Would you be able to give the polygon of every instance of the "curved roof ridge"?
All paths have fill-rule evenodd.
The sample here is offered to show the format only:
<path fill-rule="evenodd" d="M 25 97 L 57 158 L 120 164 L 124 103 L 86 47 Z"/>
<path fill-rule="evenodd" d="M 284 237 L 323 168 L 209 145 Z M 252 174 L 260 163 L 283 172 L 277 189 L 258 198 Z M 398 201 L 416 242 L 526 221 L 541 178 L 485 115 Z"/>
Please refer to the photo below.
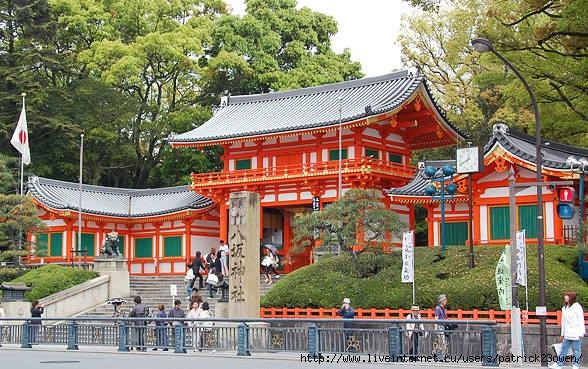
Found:
<path fill-rule="evenodd" d="M 193 191 L 187 185 L 154 189 L 129 189 L 88 185 L 82 185 L 82 212 L 92 214 L 130 218 L 154 216 L 174 213 L 180 211 L 190 209 L 204 209 L 214 205 L 213 201 Z M 61 209 L 78 210 L 80 197 L 79 184 L 75 183 L 34 176 L 30 176 L 27 184 L 28 190 L 38 201 L 54 209 Z"/>
<path fill-rule="evenodd" d="M 326 92 L 341 90 L 351 89 L 364 86 L 407 77 L 424 78 L 419 75 L 411 76 L 407 69 L 399 71 L 379 76 L 363 78 L 322 85 L 290 90 L 259 94 L 229 96 L 227 105 L 240 104 L 255 102 L 284 99 L 298 96 L 318 94 Z"/>

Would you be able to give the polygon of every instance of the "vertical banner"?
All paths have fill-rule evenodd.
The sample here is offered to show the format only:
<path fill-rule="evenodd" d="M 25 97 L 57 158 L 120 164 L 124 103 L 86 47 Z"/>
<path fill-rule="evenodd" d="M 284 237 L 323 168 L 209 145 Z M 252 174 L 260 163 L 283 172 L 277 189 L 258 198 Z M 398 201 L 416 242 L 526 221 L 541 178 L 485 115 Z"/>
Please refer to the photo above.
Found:
<path fill-rule="evenodd" d="M 402 268 L 401 281 L 403 283 L 414 283 L 414 231 L 403 232 L 402 251 L 402 260 L 403 264 Z"/>
<path fill-rule="evenodd" d="M 516 233 L 517 260 L 517 276 L 516 283 L 523 286 L 527 286 L 527 277 L 526 254 L 526 235 L 525 230 L 522 230 Z"/>
<path fill-rule="evenodd" d="M 511 256 L 510 252 L 511 248 L 510 245 L 506 245 L 505 249 L 501 255 L 496 268 L 495 276 L 497 291 L 500 307 L 503 310 L 510 310 L 512 303 L 511 276 L 510 260 Z"/>

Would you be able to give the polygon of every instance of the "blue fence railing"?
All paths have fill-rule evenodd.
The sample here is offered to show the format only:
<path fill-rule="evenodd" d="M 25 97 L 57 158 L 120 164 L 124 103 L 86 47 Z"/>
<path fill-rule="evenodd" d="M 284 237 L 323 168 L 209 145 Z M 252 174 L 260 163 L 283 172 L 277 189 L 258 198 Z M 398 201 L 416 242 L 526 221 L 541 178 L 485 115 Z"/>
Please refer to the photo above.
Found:
<path fill-rule="evenodd" d="M 20 344 L 21 348 L 30 348 L 34 344 L 64 345 L 70 350 L 76 350 L 81 346 L 110 346 L 120 351 L 166 350 L 185 354 L 188 350 L 203 351 L 223 350 L 236 351 L 238 356 L 246 356 L 254 352 L 298 352 L 318 357 L 325 354 L 357 354 L 378 355 L 390 361 L 401 361 L 420 360 L 426 356 L 437 362 L 460 357 L 478 358 L 483 366 L 498 366 L 497 353 L 497 342 L 494 321 L 469 320 L 394 320 L 356 319 L 352 320 L 330 319 L 311 320 L 307 319 L 172 319 L 118 318 L 89 317 L 85 318 L 43 318 L 43 325 L 39 320 L 6 318 L 0 320 L 0 343 Z"/>

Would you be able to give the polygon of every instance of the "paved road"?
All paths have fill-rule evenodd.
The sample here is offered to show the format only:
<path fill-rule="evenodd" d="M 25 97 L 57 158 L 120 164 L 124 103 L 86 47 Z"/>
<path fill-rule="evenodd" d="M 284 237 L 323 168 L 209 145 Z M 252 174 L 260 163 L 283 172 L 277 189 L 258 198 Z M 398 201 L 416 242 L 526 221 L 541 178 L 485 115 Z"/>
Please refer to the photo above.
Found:
<path fill-rule="evenodd" d="M 318 363 L 318 359 L 305 357 L 301 359 L 301 354 L 285 353 L 255 353 L 250 357 L 237 357 L 235 352 L 222 352 L 210 353 L 190 352 L 186 355 L 176 354 L 169 352 L 152 352 L 140 353 L 136 352 L 120 353 L 113 348 L 93 347 L 84 347 L 77 351 L 65 351 L 62 346 L 35 346 L 31 349 L 21 349 L 16 345 L 10 345 L 0 348 L 0 367 L 5 368 L 49 368 L 80 369 L 130 368 L 153 369 L 189 367 L 193 366 L 197 357 L 205 358 L 206 362 L 213 363 L 216 368 L 258 369 L 262 366 L 268 368 L 292 369 L 321 367 L 346 368 L 354 369 L 375 367 L 376 368 L 392 367 L 399 368 L 442 368 L 461 369 L 482 368 L 481 363 L 397 363 L 381 362 L 385 357 L 363 355 L 343 356 L 324 355 L 325 362 Z M 540 364 L 528 364 L 516 365 L 501 363 L 500 368 L 522 367 L 527 368 L 540 368 Z M 347 362 L 349 357 L 353 357 L 360 362 Z"/>

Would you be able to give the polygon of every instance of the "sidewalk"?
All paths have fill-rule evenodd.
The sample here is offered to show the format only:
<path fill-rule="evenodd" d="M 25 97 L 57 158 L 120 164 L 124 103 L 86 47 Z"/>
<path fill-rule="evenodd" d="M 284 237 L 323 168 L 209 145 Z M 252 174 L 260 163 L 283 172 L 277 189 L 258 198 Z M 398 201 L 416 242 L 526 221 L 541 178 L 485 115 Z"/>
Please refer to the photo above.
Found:
<path fill-rule="evenodd" d="M 238 357 L 235 351 L 201 352 L 188 351 L 187 354 L 174 354 L 173 351 L 118 352 L 116 347 L 108 346 L 82 346 L 76 351 L 69 351 L 62 345 L 36 345 L 29 349 L 22 349 L 18 344 L 5 344 L 0 350 L 0 356 L 6 357 L 8 353 L 19 361 L 23 358 L 38 358 L 34 362 L 38 364 L 40 358 L 56 356 L 62 361 L 72 360 L 91 363 L 97 359 L 101 369 L 106 362 L 113 362 L 120 363 L 128 361 L 135 363 L 143 361 L 142 368 L 150 368 L 152 364 L 159 363 L 169 366 L 171 362 L 179 364 L 187 360 L 192 362 L 195 357 L 214 358 L 215 362 L 222 361 L 225 365 L 218 367 L 233 367 L 231 366 L 258 368 L 260 363 L 254 364 L 254 362 L 264 361 L 263 365 L 283 369 L 298 368 L 340 366 L 344 368 L 366 368 L 370 366 L 383 366 L 383 365 L 406 368 L 444 368 L 461 369 L 482 368 L 482 363 L 478 361 L 471 362 L 472 358 L 463 358 L 458 362 L 434 362 L 431 357 L 429 361 L 425 356 L 420 362 L 390 362 L 388 357 L 384 355 L 364 354 L 325 354 L 320 357 L 311 357 L 303 353 L 269 352 L 252 353 L 249 357 Z M 540 363 L 523 363 L 501 362 L 499 368 L 541 368 Z M 93 369 L 92 365 L 84 365 L 85 369 Z M 455 360 L 460 358 L 451 358 Z"/>

